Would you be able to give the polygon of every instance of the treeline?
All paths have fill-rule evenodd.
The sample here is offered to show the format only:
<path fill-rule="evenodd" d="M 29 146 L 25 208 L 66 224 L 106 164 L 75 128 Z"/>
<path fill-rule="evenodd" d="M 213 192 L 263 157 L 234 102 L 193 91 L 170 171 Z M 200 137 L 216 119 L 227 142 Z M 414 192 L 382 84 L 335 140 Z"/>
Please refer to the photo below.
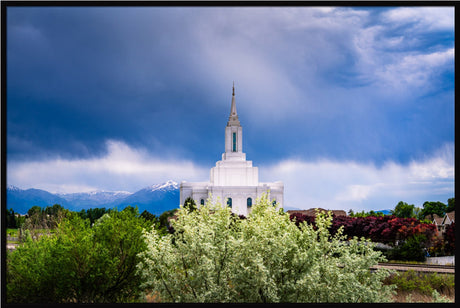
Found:
<path fill-rule="evenodd" d="M 350 239 L 352 232 L 360 232 L 376 239 L 379 232 L 387 234 L 389 240 L 401 239 L 405 244 L 415 235 L 430 236 L 431 228 L 413 218 L 404 219 L 393 216 L 378 218 L 329 217 L 323 214 L 312 217 L 291 216 L 275 208 L 266 196 L 254 205 L 248 217 L 239 217 L 219 204 L 207 204 L 198 210 L 191 205 L 165 212 L 158 217 L 146 211 L 139 214 L 137 207 L 129 206 L 122 210 L 101 208 L 73 212 L 56 205 L 46 208 L 32 207 L 22 227 L 35 225 L 50 228 L 56 226 L 51 233 L 42 232 L 34 238 L 27 228 L 17 249 L 7 252 L 6 297 L 8 303 L 117 303 L 144 302 L 153 298 L 162 302 L 379 302 L 390 300 L 391 288 L 382 284 L 388 273 L 382 269 L 370 273 L 369 268 L 382 260 L 380 251 L 374 251 L 374 245 L 366 240 Z M 166 230 L 168 218 L 174 214 L 173 229 Z M 339 225 L 344 225 L 345 236 L 338 236 Z"/>
<path fill-rule="evenodd" d="M 32 206 L 28 211 L 26 215 L 20 215 L 16 213 L 11 208 L 6 210 L 6 227 L 13 229 L 27 229 L 31 230 L 38 229 L 52 229 L 56 228 L 58 223 L 62 221 L 62 219 L 71 215 L 77 215 L 84 220 L 88 219 L 91 226 L 92 225 L 105 214 L 109 214 L 117 209 L 96 208 L 84 209 L 78 212 L 68 210 L 58 204 L 54 204 L 43 208 L 39 206 Z M 161 229 L 166 230 L 168 225 L 168 217 L 172 216 L 176 209 L 166 211 L 159 216 L 152 214 L 145 209 L 139 216 L 147 221 L 151 221 Z M 132 206 L 128 206 L 123 209 L 132 213 L 138 210 Z"/>
<path fill-rule="evenodd" d="M 432 221 L 435 215 L 442 217 L 447 213 L 451 212 L 455 210 L 455 198 L 450 198 L 447 200 L 447 204 L 437 201 L 428 201 L 424 202 L 422 208 L 417 207 L 413 204 L 409 204 L 405 202 L 401 201 L 396 205 L 394 209 L 390 211 L 390 215 L 393 215 L 400 218 L 415 218 L 421 220 L 428 220 Z M 349 210 L 348 215 L 352 217 L 365 217 L 372 216 L 379 217 L 386 216 L 380 212 L 376 212 L 372 210 L 368 212 L 363 211 L 355 213 L 353 210 Z"/>

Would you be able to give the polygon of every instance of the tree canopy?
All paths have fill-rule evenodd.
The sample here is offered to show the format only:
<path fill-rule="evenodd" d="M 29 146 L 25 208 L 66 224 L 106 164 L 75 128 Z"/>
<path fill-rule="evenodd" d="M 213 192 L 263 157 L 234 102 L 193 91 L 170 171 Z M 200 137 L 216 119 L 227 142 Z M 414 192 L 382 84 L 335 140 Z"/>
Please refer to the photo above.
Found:
<path fill-rule="evenodd" d="M 144 287 L 158 296 L 162 302 L 380 302 L 389 301 L 392 287 L 383 285 L 382 280 L 388 275 L 388 271 L 380 269 L 373 273 L 369 272 L 369 267 L 384 259 L 380 252 L 374 251 L 372 243 L 354 238 L 347 242 L 340 229 L 333 237 L 328 230 L 332 219 L 332 215 L 318 214 L 315 226 L 302 222 L 298 228 L 290 219 L 288 214 L 278 211 L 265 196 L 254 205 L 251 212 L 245 220 L 233 215 L 228 207 L 223 207 L 218 203 L 214 204 L 208 203 L 195 212 L 182 207 L 176 214 L 177 218 L 172 222 L 175 232 L 161 237 L 156 229 L 144 234 L 147 245 L 147 250 L 140 254 L 141 262 L 138 266 L 138 272 L 145 280 Z"/>
<path fill-rule="evenodd" d="M 445 215 L 447 208 L 446 204 L 443 203 L 438 201 L 434 202 L 427 201 L 423 203 L 423 208 L 420 213 L 421 217 L 425 218 L 427 216 L 431 216 L 434 214 L 439 215 L 437 216 L 442 217 Z"/>
<path fill-rule="evenodd" d="M 447 200 L 449 201 L 448 202 L 446 210 L 447 213 L 455 210 L 455 198 L 451 198 Z"/>
<path fill-rule="evenodd" d="M 394 210 L 391 211 L 391 214 L 397 217 L 402 218 L 411 218 L 416 216 L 415 213 L 414 208 L 415 210 L 415 205 L 411 204 L 410 206 L 408 203 L 401 201 L 396 205 L 396 206 Z"/>
<path fill-rule="evenodd" d="M 139 261 L 138 253 L 145 249 L 146 245 L 142 238 L 142 233 L 145 228 L 149 228 L 151 224 L 140 218 L 136 209 L 134 213 L 130 210 L 119 212 L 115 210 L 105 214 L 91 226 L 90 219 L 84 219 L 74 212 L 59 223 L 55 234 L 49 236 L 45 235 L 35 240 L 30 237 L 15 250 L 7 254 L 7 300 L 11 303 L 90 303 L 97 302 L 101 303 L 128 302 L 140 300 L 140 291 L 141 277 L 135 274 L 136 265 Z"/>

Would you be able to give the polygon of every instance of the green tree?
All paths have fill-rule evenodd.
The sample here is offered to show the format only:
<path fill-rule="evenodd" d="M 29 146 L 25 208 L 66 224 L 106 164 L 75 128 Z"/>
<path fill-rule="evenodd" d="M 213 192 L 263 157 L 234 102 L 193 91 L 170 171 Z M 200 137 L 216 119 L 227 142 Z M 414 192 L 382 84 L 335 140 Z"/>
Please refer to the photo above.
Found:
<path fill-rule="evenodd" d="M 455 198 L 452 198 L 448 199 L 448 205 L 447 203 L 446 213 L 450 212 L 455 210 Z"/>
<path fill-rule="evenodd" d="M 138 209 L 137 211 L 137 207 L 138 206 L 134 207 L 130 205 L 126 206 L 123 210 L 124 211 L 128 211 L 132 213 L 133 214 L 137 213 Z"/>
<path fill-rule="evenodd" d="M 182 206 L 177 213 L 177 219 L 172 222 L 175 232 L 161 237 L 156 229 L 144 234 L 148 247 L 146 251 L 141 253 L 142 261 L 138 266 L 139 273 L 145 278 L 146 282 L 143 286 L 158 296 L 162 302 L 382 302 L 390 300 L 392 287 L 383 285 L 382 280 L 387 277 L 389 271 L 380 269 L 371 274 L 369 267 L 384 259 L 379 252 L 374 251 L 370 242 L 354 238 L 347 242 L 342 234 L 342 228 L 333 238 L 327 229 L 331 226 L 332 216 L 319 213 L 316 218 L 316 228 L 306 223 L 302 223 L 300 229 L 290 220 L 288 215 L 275 209 L 265 195 L 262 199 L 257 201 L 246 220 L 233 215 L 228 207 L 208 203 L 195 211 L 189 211 Z"/>
<path fill-rule="evenodd" d="M 425 246 L 424 244 L 426 241 L 426 236 L 422 235 L 414 235 L 406 240 L 401 244 L 392 249 L 389 253 L 389 258 L 394 260 L 413 261 L 418 261 L 422 262 L 426 260 L 426 251 L 424 250 Z"/>
<path fill-rule="evenodd" d="M 28 210 L 26 219 L 22 227 L 24 229 L 26 229 L 34 233 L 34 230 L 38 229 L 39 230 L 48 228 L 48 222 L 47 217 L 43 209 L 39 206 L 33 206 Z"/>
<path fill-rule="evenodd" d="M 190 211 L 193 211 L 197 209 L 196 203 L 194 199 L 190 197 L 189 197 L 185 199 L 184 204 L 184 208 L 186 208 Z"/>
<path fill-rule="evenodd" d="M 79 212 L 79 216 L 83 219 L 89 219 L 91 225 L 95 223 L 94 222 L 105 214 L 110 212 L 110 210 L 106 210 L 106 208 L 91 208 L 86 210 L 82 210 Z"/>
<path fill-rule="evenodd" d="M 140 296 L 141 277 L 135 274 L 136 265 L 139 261 L 138 253 L 142 252 L 147 246 L 142 238 L 142 231 L 149 226 L 147 222 L 129 211 L 114 211 L 101 217 L 91 228 L 90 219 L 83 219 L 76 213 L 71 214 L 60 223 L 54 235 L 43 236 L 34 241 L 30 236 L 14 251 L 7 254 L 7 303 L 60 303 L 129 302 L 138 300 Z"/>
<path fill-rule="evenodd" d="M 396 206 L 394 210 L 391 210 L 391 214 L 397 216 L 395 217 L 404 218 L 410 218 L 415 217 L 415 205 L 412 204 L 412 205 L 407 204 L 406 202 L 400 201 Z"/>
<path fill-rule="evenodd" d="M 424 221 L 424 217 L 421 217 L 422 208 L 418 207 L 414 207 L 414 215 L 415 215 L 414 217 L 422 221 L 423 219 Z"/>
<path fill-rule="evenodd" d="M 426 216 L 436 214 L 441 217 L 445 215 L 447 207 L 444 203 L 438 201 L 436 202 L 431 202 L 427 201 L 423 203 L 423 208 L 421 211 L 421 217 L 425 218 Z"/>
<path fill-rule="evenodd" d="M 376 217 L 381 217 L 386 216 L 381 212 L 376 212 L 372 210 L 371 210 L 368 212 L 363 211 L 354 213 L 351 209 L 348 216 L 352 217 L 363 218 L 371 216 Z"/>
<path fill-rule="evenodd" d="M 156 223 L 159 223 L 159 218 L 152 214 L 146 210 L 145 210 L 141 213 L 140 217 L 141 217 L 146 220 L 149 221 Z"/>
<path fill-rule="evenodd" d="M 172 209 L 174 210 L 169 210 L 164 212 L 160 215 L 159 220 L 160 224 L 159 225 L 159 229 L 162 229 L 167 230 L 167 229 L 169 225 L 169 218 L 174 216 L 176 214 L 177 210 L 178 209 Z"/>
<path fill-rule="evenodd" d="M 14 210 L 11 208 L 6 211 L 6 228 L 11 228 L 15 229 L 19 226 L 17 226 L 17 221 Z"/>
<path fill-rule="evenodd" d="M 44 210 L 45 214 L 53 216 L 55 216 L 59 215 L 60 212 L 64 211 L 64 209 L 61 205 L 57 204 L 52 205 L 54 206 L 47 206 Z"/>
<path fill-rule="evenodd" d="M 40 206 L 35 206 L 37 205 L 33 206 L 28 210 L 27 214 L 29 217 L 34 215 L 35 214 L 41 214 L 42 212 L 42 210 Z"/>

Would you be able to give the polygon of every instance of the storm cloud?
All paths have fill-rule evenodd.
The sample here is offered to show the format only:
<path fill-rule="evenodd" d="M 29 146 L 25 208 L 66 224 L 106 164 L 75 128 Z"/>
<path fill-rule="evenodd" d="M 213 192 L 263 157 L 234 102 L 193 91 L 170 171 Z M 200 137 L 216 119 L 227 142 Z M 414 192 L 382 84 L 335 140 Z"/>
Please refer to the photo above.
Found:
<path fill-rule="evenodd" d="M 390 181 L 400 176 L 407 183 L 402 171 L 392 177 L 385 172 L 393 164 L 406 171 L 414 164 L 424 164 L 446 151 L 453 155 L 454 131 L 454 7 L 448 7 L 101 7 L 7 7 L 7 149 L 8 183 L 22 187 L 52 187 L 50 178 L 31 174 L 32 167 L 57 168 L 56 162 L 67 162 L 60 167 L 61 187 L 54 186 L 54 190 L 101 189 L 135 190 L 135 184 L 143 187 L 168 178 L 179 180 L 207 180 L 209 170 L 224 150 L 224 130 L 230 109 L 232 85 L 235 81 L 237 107 L 244 134 L 244 150 L 256 166 L 269 170 L 280 177 L 266 180 L 284 180 L 286 185 L 286 203 L 291 199 L 295 206 L 306 191 L 297 191 L 291 179 L 312 180 L 284 173 L 275 167 L 290 162 L 300 162 L 299 170 L 323 167 L 332 172 L 322 161 L 338 163 L 338 170 L 356 164 Z M 93 170 L 87 163 L 106 161 L 121 148 L 143 155 L 125 157 L 142 163 L 145 172 L 138 171 L 138 181 L 126 174 L 106 183 L 102 179 L 104 174 L 116 177 L 112 169 Z M 337 184 L 337 198 L 331 201 L 349 206 L 346 196 L 366 196 L 359 206 L 373 208 L 372 197 L 386 198 L 367 186 L 379 182 L 378 178 L 364 184 L 350 176 L 349 181 Z M 446 160 L 452 171 L 447 178 L 449 188 L 443 195 L 421 194 L 429 199 L 453 197 L 453 160 Z M 172 167 L 170 175 L 153 167 L 161 164 Z M 408 202 L 417 199 L 415 194 L 407 194 Z M 73 166 L 78 166 L 80 176 L 74 176 Z M 127 162 L 123 166 L 138 170 Z M 183 166 L 181 174 L 175 166 Z"/>

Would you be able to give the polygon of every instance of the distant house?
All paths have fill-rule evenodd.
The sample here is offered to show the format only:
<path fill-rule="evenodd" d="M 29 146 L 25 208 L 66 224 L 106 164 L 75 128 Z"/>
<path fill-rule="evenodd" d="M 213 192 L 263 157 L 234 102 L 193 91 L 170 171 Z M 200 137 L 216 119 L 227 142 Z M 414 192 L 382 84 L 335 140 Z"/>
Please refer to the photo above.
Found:
<path fill-rule="evenodd" d="M 447 225 L 446 226 L 451 224 L 455 222 L 455 211 L 451 211 L 453 212 L 446 213 L 446 214 L 443 220 L 443 225 Z"/>
<path fill-rule="evenodd" d="M 288 210 L 287 212 L 289 215 L 299 213 L 297 214 L 302 214 L 308 216 L 316 216 L 316 208 L 310 208 L 312 209 L 304 210 Z M 347 213 L 343 210 L 331 210 L 332 214 L 335 216 L 347 216 Z M 321 209 L 323 208 L 318 208 L 319 211 L 325 213 L 326 213 L 330 210 Z"/>
<path fill-rule="evenodd" d="M 438 232 L 442 233 L 442 227 L 443 217 L 440 217 L 436 214 L 432 214 L 431 216 L 432 222 L 435 226 L 436 225 Z"/>
<path fill-rule="evenodd" d="M 445 231 L 447 226 L 450 225 L 455 222 L 455 211 L 451 212 L 447 213 L 443 216 L 445 217 L 440 217 L 436 214 L 431 215 L 426 217 L 426 219 L 428 219 L 432 220 L 432 223 L 436 225 L 437 229 L 441 236 Z"/>

